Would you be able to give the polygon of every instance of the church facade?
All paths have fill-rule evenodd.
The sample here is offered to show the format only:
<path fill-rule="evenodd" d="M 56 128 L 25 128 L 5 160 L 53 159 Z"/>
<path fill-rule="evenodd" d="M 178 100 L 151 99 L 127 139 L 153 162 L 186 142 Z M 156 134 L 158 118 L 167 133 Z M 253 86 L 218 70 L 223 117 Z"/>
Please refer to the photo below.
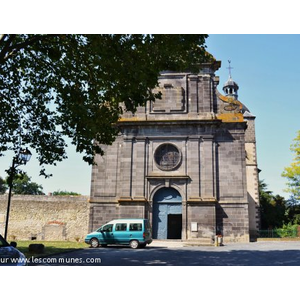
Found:
<path fill-rule="evenodd" d="M 245 242 L 256 237 L 259 226 L 258 174 L 256 154 L 255 117 L 238 99 L 238 85 L 230 77 L 223 87 L 223 94 L 218 91 L 219 78 L 215 74 L 222 64 L 218 61 L 202 65 L 199 75 L 185 72 L 162 72 L 159 78 L 159 86 L 156 91 L 162 93 L 162 99 L 147 103 L 146 107 L 140 107 L 135 115 L 125 113 L 118 123 L 120 134 L 111 146 L 104 146 L 105 156 L 96 156 L 97 165 L 93 166 L 90 201 L 89 230 L 94 230 L 110 220 L 120 218 L 148 218 L 151 224 L 154 239 L 170 239 L 195 240 L 205 243 L 212 243 L 216 235 L 221 234 L 224 241 Z"/>

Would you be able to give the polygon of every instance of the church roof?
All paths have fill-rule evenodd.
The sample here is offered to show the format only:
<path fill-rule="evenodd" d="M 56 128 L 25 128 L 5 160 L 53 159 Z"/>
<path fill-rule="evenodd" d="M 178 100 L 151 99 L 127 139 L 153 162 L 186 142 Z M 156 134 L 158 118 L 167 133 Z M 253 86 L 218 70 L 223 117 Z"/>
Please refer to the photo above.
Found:
<path fill-rule="evenodd" d="M 243 116 L 246 117 L 255 117 L 255 115 L 253 115 L 250 111 L 246 110 L 248 111 L 243 112 Z"/>

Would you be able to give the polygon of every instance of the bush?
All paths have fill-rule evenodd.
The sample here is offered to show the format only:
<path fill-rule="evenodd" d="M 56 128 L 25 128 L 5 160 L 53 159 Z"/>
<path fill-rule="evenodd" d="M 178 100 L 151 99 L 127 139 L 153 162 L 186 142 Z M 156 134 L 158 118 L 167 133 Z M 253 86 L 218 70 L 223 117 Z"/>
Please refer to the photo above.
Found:
<path fill-rule="evenodd" d="M 276 230 L 279 237 L 297 237 L 297 230 L 298 226 L 297 224 L 293 225 L 290 223 L 283 225 L 283 228 L 278 229 L 274 229 Z"/>
<path fill-rule="evenodd" d="M 299 236 L 298 235 L 298 226 L 300 225 L 296 224 L 292 225 L 291 223 L 287 223 L 289 224 L 284 224 L 282 228 L 278 228 L 265 230 L 260 230 L 259 232 L 259 236 L 262 238 L 280 238 L 291 237 L 291 238 Z"/>
<path fill-rule="evenodd" d="M 68 191 L 62 191 L 58 190 L 58 191 L 53 192 L 53 196 L 69 196 L 67 195 L 76 196 L 80 196 L 81 194 L 74 192 L 70 191 L 72 192 Z"/>

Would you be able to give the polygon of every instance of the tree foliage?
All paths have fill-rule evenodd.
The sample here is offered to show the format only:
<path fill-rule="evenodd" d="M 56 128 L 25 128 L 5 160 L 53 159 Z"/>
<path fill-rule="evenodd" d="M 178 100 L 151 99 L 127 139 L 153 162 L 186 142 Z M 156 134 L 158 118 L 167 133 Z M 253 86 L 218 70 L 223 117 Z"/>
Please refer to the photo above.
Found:
<path fill-rule="evenodd" d="M 300 201 L 300 131 L 298 131 L 298 134 L 294 141 L 290 147 L 290 150 L 294 153 L 294 157 L 293 161 L 289 167 L 284 168 L 284 172 L 282 174 L 283 177 L 287 178 L 288 182 L 287 183 L 288 188 L 285 191 L 291 193 L 291 197 L 296 201 Z"/>
<path fill-rule="evenodd" d="M 100 144 L 111 144 L 118 133 L 114 125 L 122 114 L 122 107 L 128 111 L 135 112 L 138 105 L 145 105 L 146 101 L 160 97 L 160 94 L 153 94 L 152 90 L 157 85 L 159 73 L 164 70 L 184 70 L 199 71 L 199 63 L 213 59 L 205 50 L 205 39 L 208 35 L 25 35 L 17 35 L 5 34 L 0 37 L 0 154 L 12 149 L 16 154 L 20 147 L 28 147 L 36 151 L 41 168 L 41 174 L 45 174 L 44 166 L 67 158 L 65 137 L 69 137 L 86 162 L 93 164 L 95 152 L 103 154 Z"/>
<path fill-rule="evenodd" d="M 6 192 L 7 188 L 7 186 L 5 181 L 1 176 L 0 178 L 0 194 L 4 194 Z"/>
<path fill-rule="evenodd" d="M 267 190 L 267 185 L 263 181 L 259 181 L 259 195 L 260 201 L 261 223 L 261 229 L 278 228 L 283 228 L 283 230 L 286 226 L 289 228 L 293 225 L 297 224 L 300 225 L 300 206 L 299 202 L 292 195 L 288 200 L 279 195 L 275 195 L 270 191 Z"/>
<path fill-rule="evenodd" d="M 16 174 L 12 184 L 12 191 L 14 194 L 23 195 L 42 195 L 44 194 L 42 186 L 34 182 L 31 182 L 31 177 L 30 177 L 25 173 L 21 174 Z"/>
<path fill-rule="evenodd" d="M 296 200 L 293 196 L 289 196 L 291 197 L 286 201 L 287 208 L 286 213 L 287 218 L 289 223 L 294 224 L 299 224 L 300 226 L 300 205 L 298 200 Z"/>
<path fill-rule="evenodd" d="M 261 229 L 276 228 L 281 228 L 285 223 L 289 221 L 286 214 L 288 208 L 287 203 L 284 198 L 279 195 L 274 196 L 271 191 L 267 191 L 267 184 L 260 180 L 259 183 L 259 197 L 260 201 L 261 223 Z"/>

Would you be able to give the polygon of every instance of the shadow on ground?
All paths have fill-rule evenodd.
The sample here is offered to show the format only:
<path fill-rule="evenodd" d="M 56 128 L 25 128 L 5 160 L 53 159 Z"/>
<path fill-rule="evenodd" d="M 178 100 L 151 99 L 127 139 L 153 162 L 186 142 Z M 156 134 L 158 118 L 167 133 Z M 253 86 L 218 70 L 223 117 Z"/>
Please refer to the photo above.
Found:
<path fill-rule="evenodd" d="M 207 251 L 196 251 L 180 249 L 181 250 L 157 249 L 155 253 L 155 259 L 151 254 L 150 257 L 145 259 L 143 254 L 140 261 L 139 258 L 139 253 L 133 258 L 126 258 L 122 259 L 125 264 L 132 265 L 137 263 L 137 265 L 156 265 L 179 266 L 300 266 L 300 250 L 288 250 L 282 251 L 278 250 L 268 251 L 258 251 L 236 250 L 223 252 Z"/>
<path fill-rule="evenodd" d="M 131 249 L 127 247 L 109 247 L 93 249 L 89 248 L 51 257 L 63 258 L 59 261 L 64 263 L 56 264 L 52 262 L 50 265 L 75 265 L 90 266 L 94 265 L 103 266 L 300 266 L 300 250 L 273 250 L 269 251 L 255 250 L 227 250 L 225 248 L 210 248 L 213 250 L 202 250 L 201 247 L 178 248 L 151 247 L 143 249 Z M 68 258 L 73 258 L 74 263 L 66 263 L 71 260 Z"/>

